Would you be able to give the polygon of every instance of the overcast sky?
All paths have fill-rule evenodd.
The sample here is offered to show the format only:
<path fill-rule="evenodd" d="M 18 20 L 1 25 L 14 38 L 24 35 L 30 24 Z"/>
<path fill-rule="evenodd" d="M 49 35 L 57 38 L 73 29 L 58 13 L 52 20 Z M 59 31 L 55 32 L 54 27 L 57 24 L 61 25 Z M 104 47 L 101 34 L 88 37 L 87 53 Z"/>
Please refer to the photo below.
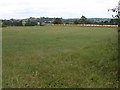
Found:
<path fill-rule="evenodd" d="M 116 7 L 118 3 L 119 0 L 0 0 L 0 19 L 8 19 L 12 18 L 19 19 L 33 17 L 54 17 L 71 18 L 79 18 L 83 15 L 87 17 L 88 18 L 112 18 L 112 16 L 113 12 L 108 12 L 108 9 L 111 9 Z"/>

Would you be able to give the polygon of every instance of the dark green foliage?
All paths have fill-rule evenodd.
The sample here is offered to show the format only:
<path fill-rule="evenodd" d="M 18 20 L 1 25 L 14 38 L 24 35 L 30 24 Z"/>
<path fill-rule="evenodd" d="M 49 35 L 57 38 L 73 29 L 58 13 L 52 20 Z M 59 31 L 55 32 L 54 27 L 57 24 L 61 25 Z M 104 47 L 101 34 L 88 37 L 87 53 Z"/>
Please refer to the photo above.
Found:
<path fill-rule="evenodd" d="M 108 25 L 117 25 L 118 23 L 117 19 L 111 19 L 110 22 L 108 18 L 107 20 L 105 19 L 100 18 L 98 19 L 96 18 L 92 19 L 88 19 L 84 16 L 83 16 L 79 19 L 69 19 L 55 18 L 51 18 L 45 17 L 35 18 L 31 17 L 27 19 L 23 19 L 19 20 L 15 19 L 6 20 L 2 20 L 3 23 L 8 26 L 33 26 L 38 25 L 43 26 L 47 24 L 53 24 L 51 23 L 56 24 L 93 24 Z M 24 23 L 26 25 L 23 25 L 23 21 Z M 40 24 L 38 24 L 39 21 Z"/>
<path fill-rule="evenodd" d="M 92 24 L 92 22 L 88 20 L 87 19 L 85 16 L 83 16 L 78 20 L 77 18 L 74 22 L 74 24 Z"/>
<path fill-rule="evenodd" d="M 115 20 L 113 19 L 111 19 L 110 22 L 111 24 L 115 24 Z"/>
<path fill-rule="evenodd" d="M 12 20 L 4 20 L 2 21 L 4 25 L 11 26 L 22 26 L 22 20 L 16 20 L 10 19 Z"/>
<path fill-rule="evenodd" d="M 120 17 L 119 19 L 118 17 L 117 22 L 118 27 L 120 27 Z"/>
<path fill-rule="evenodd" d="M 80 24 L 86 24 L 87 22 L 87 18 L 84 16 L 82 16 L 80 20 Z"/>
<path fill-rule="evenodd" d="M 119 11 L 120 7 L 120 0 L 119 2 L 119 6 L 118 4 L 117 8 L 110 9 L 107 11 L 110 11 L 111 9 L 111 11 L 116 13 L 115 17 L 113 14 L 112 17 L 115 18 L 116 23 L 118 26 L 119 28 L 120 26 L 120 9 Z"/>
<path fill-rule="evenodd" d="M 2 21 L 5 25 L 9 26 L 13 26 L 13 25 L 12 21 L 8 20 L 4 20 Z"/>
<path fill-rule="evenodd" d="M 8 26 L 4 23 L 2 23 L 2 27 L 6 27 Z"/>
<path fill-rule="evenodd" d="M 63 23 L 62 18 L 55 18 L 53 22 L 53 24 L 62 24 Z"/>
<path fill-rule="evenodd" d="M 28 20 L 25 25 L 26 26 L 33 26 L 37 25 L 37 21 L 33 20 Z"/>
<path fill-rule="evenodd" d="M 67 24 L 71 24 L 68 22 L 64 23 Z"/>
<path fill-rule="evenodd" d="M 13 24 L 15 26 L 22 26 L 22 20 L 18 21 L 14 21 Z"/>
<path fill-rule="evenodd" d="M 74 23 L 75 24 L 79 24 L 79 20 L 75 20 Z"/>

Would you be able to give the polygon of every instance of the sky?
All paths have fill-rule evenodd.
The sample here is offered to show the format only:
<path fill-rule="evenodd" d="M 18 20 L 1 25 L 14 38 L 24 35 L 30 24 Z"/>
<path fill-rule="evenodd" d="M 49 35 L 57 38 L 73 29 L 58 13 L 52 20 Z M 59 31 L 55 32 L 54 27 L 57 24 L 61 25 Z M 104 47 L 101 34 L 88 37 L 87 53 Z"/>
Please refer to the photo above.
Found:
<path fill-rule="evenodd" d="M 112 11 L 108 12 L 108 8 L 109 9 L 115 8 L 118 4 L 118 1 L 120 0 L 0 0 L 0 19 L 9 19 L 13 18 L 16 19 L 22 19 L 32 17 L 37 17 L 35 18 L 44 17 L 50 17 L 54 18 L 54 17 L 71 18 L 79 18 L 83 15 L 87 17 L 88 18 L 112 18 L 112 14 L 113 16 L 114 14 Z"/>

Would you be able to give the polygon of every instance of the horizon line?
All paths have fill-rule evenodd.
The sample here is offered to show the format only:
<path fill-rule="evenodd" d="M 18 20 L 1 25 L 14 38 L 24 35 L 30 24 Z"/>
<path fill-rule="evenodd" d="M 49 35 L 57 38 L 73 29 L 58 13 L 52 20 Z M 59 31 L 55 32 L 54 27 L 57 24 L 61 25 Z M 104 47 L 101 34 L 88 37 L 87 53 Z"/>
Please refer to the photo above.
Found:
<path fill-rule="evenodd" d="M 5 19 L 1 18 L 3 19 L 0 18 L 0 20 L 4 20 L 7 19 L 5 20 L 14 19 L 23 19 L 36 18 L 44 18 L 42 17 L 47 18 L 56 18 L 69 19 L 81 19 L 77 17 L 66 18 L 60 17 L 49 17 L 45 16 L 47 17 L 43 16 L 41 17 L 32 17 L 20 18 L 3 18 Z M 111 17 L 112 18 L 108 17 L 90 17 L 87 19 L 92 18 L 104 18 L 115 19 Z M 86 16 L 86 18 L 87 18 L 87 17 Z"/>

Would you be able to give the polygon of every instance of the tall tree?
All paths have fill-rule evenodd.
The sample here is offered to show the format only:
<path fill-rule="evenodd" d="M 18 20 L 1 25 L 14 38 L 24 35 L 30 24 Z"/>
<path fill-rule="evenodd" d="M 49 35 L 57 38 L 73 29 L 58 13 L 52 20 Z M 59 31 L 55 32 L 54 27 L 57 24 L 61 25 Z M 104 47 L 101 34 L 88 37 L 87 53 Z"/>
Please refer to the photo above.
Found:
<path fill-rule="evenodd" d="M 116 8 L 110 9 L 107 11 L 112 11 L 116 13 L 116 15 L 114 16 L 112 15 L 115 20 L 116 18 L 117 22 L 119 28 L 120 26 L 120 0 L 119 0 L 118 5 Z"/>
<path fill-rule="evenodd" d="M 25 25 L 26 26 L 33 26 L 37 25 L 37 21 L 33 20 L 28 20 Z"/>
<path fill-rule="evenodd" d="M 84 16 L 83 15 L 80 19 L 80 23 L 82 24 L 86 24 L 87 22 L 87 18 Z"/>

